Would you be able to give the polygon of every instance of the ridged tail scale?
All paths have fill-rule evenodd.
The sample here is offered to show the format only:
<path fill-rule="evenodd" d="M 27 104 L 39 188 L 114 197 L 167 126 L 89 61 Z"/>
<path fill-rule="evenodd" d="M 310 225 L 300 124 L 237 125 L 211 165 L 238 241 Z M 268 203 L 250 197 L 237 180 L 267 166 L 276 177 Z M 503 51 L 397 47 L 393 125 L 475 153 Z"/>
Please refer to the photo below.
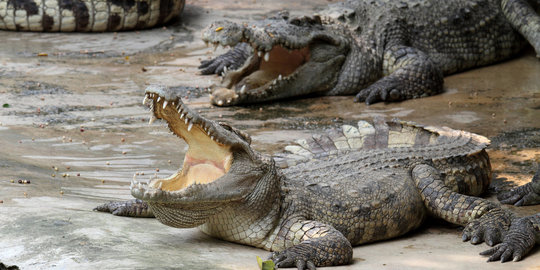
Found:
<path fill-rule="evenodd" d="M 484 150 L 490 143 L 489 139 L 479 135 L 464 131 L 455 130 L 445 127 L 420 126 L 414 123 L 397 120 L 387 121 L 380 119 L 374 119 L 373 125 L 363 120 L 359 121 L 357 126 L 344 125 L 339 129 L 332 129 L 323 134 L 317 134 L 308 139 L 297 140 L 295 145 L 285 146 L 286 153 L 275 155 L 277 167 L 286 168 L 314 159 L 326 159 L 355 151 L 369 151 L 375 153 L 379 151 L 386 151 L 390 148 L 395 150 L 399 148 L 408 150 L 402 154 L 420 155 L 424 158 L 432 158 L 437 160 L 459 156 L 476 154 Z M 414 151 L 416 149 L 421 151 Z"/>

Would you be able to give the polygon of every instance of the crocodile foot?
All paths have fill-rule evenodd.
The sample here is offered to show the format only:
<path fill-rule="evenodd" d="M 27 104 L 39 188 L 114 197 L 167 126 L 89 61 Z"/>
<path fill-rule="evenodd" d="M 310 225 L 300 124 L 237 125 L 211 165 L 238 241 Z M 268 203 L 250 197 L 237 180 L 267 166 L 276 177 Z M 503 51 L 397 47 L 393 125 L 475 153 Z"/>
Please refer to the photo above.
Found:
<path fill-rule="evenodd" d="M 403 99 L 401 93 L 398 89 L 394 87 L 394 85 L 383 79 L 383 80 L 377 82 L 373 84 L 367 88 L 362 90 L 355 96 L 354 101 L 359 102 L 365 101 L 367 105 L 383 101 L 385 102 L 398 101 Z"/>
<path fill-rule="evenodd" d="M 315 254 L 316 252 L 312 246 L 304 244 L 301 244 L 296 246 L 292 247 L 280 252 L 273 252 L 269 258 L 274 262 L 275 266 L 279 268 L 296 267 L 300 270 L 308 269 L 311 270 L 315 270 L 316 266 L 315 264 L 308 254 Z"/>
<path fill-rule="evenodd" d="M 540 167 L 536 173 L 532 180 L 528 183 L 506 192 L 498 194 L 498 198 L 501 203 L 506 204 L 512 204 L 516 206 L 532 205 L 536 204 L 540 204 Z"/>
<path fill-rule="evenodd" d="M 151 210 L 148 206 L 144 201 L 137 199 L 126 201 L 118 201 L 112 201 L 108 203 L 103 204 L 93 209 L 94 211 L 107 212 L 119 216 L 142 217 L 154 217 L 154 216 Z"/>
<path fill-rule="evenodd" d="M 487 245 L 492 246 L 503 241 L 503 238 L 511 225 L 514 217 L 512 213 L 499 208 L 495 208 L 490 210 L 479 218 L 474 220 L 467 225 L 463 231 L 462 240 L 465 241 L 469 241 L 473 244 L 478 244 L 485 241 Z"/>
<path fill-rule="evenodd" d="M 201 65 L 198 67 L 203 75 L 216 74 L 221 74 L 229 70 L 233 70 L 237 69 L 243 65 L 243 64 L 249 56 L 251 51 L 251 47 L 246 43 L 239 43 L 238 45 L 224 54 L 208 60 L 201 61 Z"/>
<path fill-rule="evenodd" d="M 527 217 L 516 220 L 512 225 L 508 233 L 504 238 L 503 242 L 492 248 L 480 253 L 480 255 L 490 256 L 487 261 L 495 261 L 499 260 L 503 262 L 509 261 L 511 259 L 515 262 L 520 260 L 525 255 L 535 246 L 535 231 L 533 225 Z"/>

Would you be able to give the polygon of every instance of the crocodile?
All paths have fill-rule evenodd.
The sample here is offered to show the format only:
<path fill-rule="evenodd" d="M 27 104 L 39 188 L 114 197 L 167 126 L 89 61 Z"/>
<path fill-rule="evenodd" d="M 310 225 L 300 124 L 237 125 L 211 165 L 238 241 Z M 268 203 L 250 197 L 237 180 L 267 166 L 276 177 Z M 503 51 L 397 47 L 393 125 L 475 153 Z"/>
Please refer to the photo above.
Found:
<path fill-rule="evenodd" d="M 521 51 L 529 42 L 540 58 L 540 17 L 537 12 L 540 7 L 540 0 L 455 0 L 451 1 L 429 0 L 350 0 L 345 2 L 335 3 L 312 16 L 291 16 L 286 12 L 281 12 L 264 20 L 240 23 L 223 20 L 215 21 L 203 31 L 202 38 L 208 44 L 234 47 L 226 53 L 215 58 L 202 61 L 200 67 L 202 74 L 223 74 L 222 83 L 212 86 L 211 103 L 220 106 L 226 106 L 262 102 L 307 95 L 353 95 L 356 102 L 364 101 L 368 104 L 398 101 L 433 95 L 443 92 L 444 76 L 508 59 Z"/>
<path fill-rule="evenodd" d="M 490 141 L 485 137 L 464 131 L 420 125 L 396 120 L 375 119 L 372 124 L 361 120 L 357 126 L 346 125 L 286 147 L 287 153 L 273 156 L 262 154 L 251 148 L 251 136 L 225 123 L 215 122 L 200 115 L 183 103 L 179 93 L 162 87 L 151 86 L 147 89 L 143 103 L 150 107 L 153 119 L 164 119 L 171 131 L 189 145 L 181 169 L 169 177 L 163 179 L 155 178 L 146 183 L 132 180 L 131 193 L 136 199 L 125 202 L 111 202 L 98 206 L 95 210 L 123 216 L 154 217 L 164 224 L 180 228 L 197 227 L 210 236 L 272 251 L 272 259 L 279 268 L 295 266 L 299 269 L 313 269 L 318 266 L 351 264 L 353 246 L 397 237 L 418 228 L 429 216 L 464 226 L 462 240 L 476 244 L 485 242 L 492 247 L 481 254 L 490 255 L 488 261 L 521 260 L 540 240 L 540 213 L 531 216 L 519 217 L 499 204 L 479 197 L 489 186 L 492 176 L 490 161 L 485 149 Z M 501 201 L 520 205 L 540 203 L 540 170 L 530 183 L 502 194 Z"/>
<path fill-rule="evenodd" d="M 169 22 L 180 14 L 184 8 L 185 0 L 49 0 L 0 0 L 0 29 L 5 30 L 54 32 L 96 32 L 132 30 L 149 28 Z"/>

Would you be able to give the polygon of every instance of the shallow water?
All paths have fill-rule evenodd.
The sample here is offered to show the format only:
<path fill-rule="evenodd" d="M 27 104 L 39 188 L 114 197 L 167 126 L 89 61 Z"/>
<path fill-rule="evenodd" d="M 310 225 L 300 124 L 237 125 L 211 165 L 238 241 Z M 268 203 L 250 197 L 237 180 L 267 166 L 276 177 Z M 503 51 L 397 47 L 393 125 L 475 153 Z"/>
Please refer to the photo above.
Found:
<path fill-rule="evenodd" d="M 137 180 L 169 176 L 181 166 L 186 144 L 171 134 L 162 123 L 147 124 L 150 115 L 142 105 L 143 89 L 149 84 L 163 84 L 171 87 L 190 86 L 187 103 L 209 118 L 227 122 L 246 131 L 252 136 L 254 147 L 264 153 L 277 153 L 292 139 L 305 138 L 323 129 L 381 116 L 471 131 L 491 138 L 493 143 L 489 150 L 498 187 L 526 183 L 532 176 L 540 159 L 540 63 L 530 48 L 514 60 L 450 76 L 445 79 L 445 92 L 441 95 L 398 103 L 367 105 L 352 102 L 352 97 L 316 97 L 230 108 L 220 108 L 209 105 L 206 87 L 221 80 L 216 76 L 201 76 L 197 70 L 199 61 L 223 52 L 220 48 L 215 54 L 198 39 L 200 30 L 213 19 L 223 17 L 235 20 L 256 19 L 286 7 L 300 14 L 324 5 L 329 1 L 255 1 L 247 7 L 242 1 L 209 1 L 188 1 L 184 19 L 168 27 L 137 32 L 94 34 L 53 34 L 0 32 L 0 106 L 0 127 L 0 220 L 0 260 L 8 264 L 17 264 L 25 269 L 120 268 L 148 268 L 185 267 L 191 269 L 254 269 L 256 256 L 266 256 L 268 252 L 211 239 L 194 230 L 180 230 L 166 227 L 153 220 L 124 219 L 90 211 L 95 205 L 108 200 L 130 198 L 129 181 L 138 173 Z M 432 268 L 424 256 L 431 256 L 451 266 L 466 264 L 474 268 L 511 269 L 514 265 L 487 264 L 476 254 L 486 247 L 461 244 L 458 230 L 440 224 L 400 239 L 355 248 L 355 264 L 342 269 L 393 267 L 398 268 Z M 536 252 L 517 267 L 538 266 L 540 253 Z M 535 206 L 515 209 L 523 214 L 540 213 L 540 207 Z M 30 184 L 17 184 L 18 179 L 30 180 Z M 393 256 L 380 256 L 391 249 Z M 47 57 L 38 57 L 36 53 L 48 53 Z"/>

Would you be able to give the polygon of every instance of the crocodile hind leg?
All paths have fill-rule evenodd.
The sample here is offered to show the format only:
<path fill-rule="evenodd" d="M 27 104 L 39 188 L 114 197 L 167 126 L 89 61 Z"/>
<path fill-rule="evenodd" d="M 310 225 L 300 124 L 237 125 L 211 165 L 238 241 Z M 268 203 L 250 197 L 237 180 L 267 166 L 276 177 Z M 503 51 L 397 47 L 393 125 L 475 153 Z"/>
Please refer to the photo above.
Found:
<path fill-rule="evenodd" d="M 249 45 L 248 43 L 240 43 L 226 53 L 211 59 L 201 61 L 201 65 L 198 67 L 203 75 L 216 74 L 222 74 L 222 72 L 226 72 L 228 70 L 233 70 L 237 69 L 242 66 L 252 53 L 253 49 Z"/>
<path fill-rule="evenodd" d="M 525 38 L 535 49 L 537 57 L 540 57 L 540 16 L 536 12 L 532 5 L 540 5 L 539 3 L 534 3 L 534 1 L 518 0 L 503 0 L 501 3 L 501 7 L 504 14 L 512 26 L 525 37 Z M 540 7 L 536 6 L 538 10 Z"/>
<path fill-rule="evenodd" d="M 489 245 L 500 243 L 508 230 L 514 219 L 513 214 L 507 211 L 502 209 L 496 204 L 484 199 L 476 197 L 464 195 L 453 191 L 446 186 L 440 173 L 434 168 L 428 165 L 416 165 L 412 171 L 412 176 L 420 192 L 425 205 L 429 212 L 436 217 L 441 218 L 449 222 L 465 226 L 462 239 L 465 241 L 471 240 L 474 245 L 484 241 Z"/>
<path fill-rule="evenodd" d="M 540 244 L 540 214 L 518 218 L 508 211 L 491 202 L 481 198 L 464 195 L 451 191 L 444 183 L 440 174 L 435 168 L 427 165 L 417 165 L 412 172 L 412 176 L 420 192 L 426 206 L 433 215 L 455 224 L 465 225 L 462 239 L 466 241 L 470 240 L 474 245 L 484 241 L 491 246 L 500 243 L 496 246 L 481 253 L 481 255 L 490 255 L 488 261 L 499 260 L 503 262 L 510 260 L 518 261 L 530 251 L 536 244 Z"/>
<path fill-rule="evenodd" d="M 380 79 L 358 93 L 355 98 L 355 102 L 364 101 L 368 104 L 372 104 L 381 101 L 387 102 L 404 100 L 433 95 L 442 92 L 443 88 L 443 74 L 440 68 L 433 63 L 427 54 L 415 48 L 399 45 L 395 45 L 384 51 L 383 72 L 386 76 Z"/>
<path fill-rule="evenodd" d="M 528 183 L 524 185 L 518 187 L 507 192 L 502 193 L 498 195 L 498 198 L 501 203 L 508 204 L 513 204 L 517 206 L 529 205 L 540 204 L 540 165 L 535 175 L 532 180 Z"/>
<path fill-rule="evenodd" d="M 152 210 L 148 206 L 148 204 L 141 200 L 137 199 L 132 200 L 124 201 L 114 201 L 107 203 L 101 205 L 93 209 L 95 210 L 93 211 L 108 212 L 114 215 L 120 216 L 139 217 L 147 217 L 149 218 L 154 217 Z"/>

